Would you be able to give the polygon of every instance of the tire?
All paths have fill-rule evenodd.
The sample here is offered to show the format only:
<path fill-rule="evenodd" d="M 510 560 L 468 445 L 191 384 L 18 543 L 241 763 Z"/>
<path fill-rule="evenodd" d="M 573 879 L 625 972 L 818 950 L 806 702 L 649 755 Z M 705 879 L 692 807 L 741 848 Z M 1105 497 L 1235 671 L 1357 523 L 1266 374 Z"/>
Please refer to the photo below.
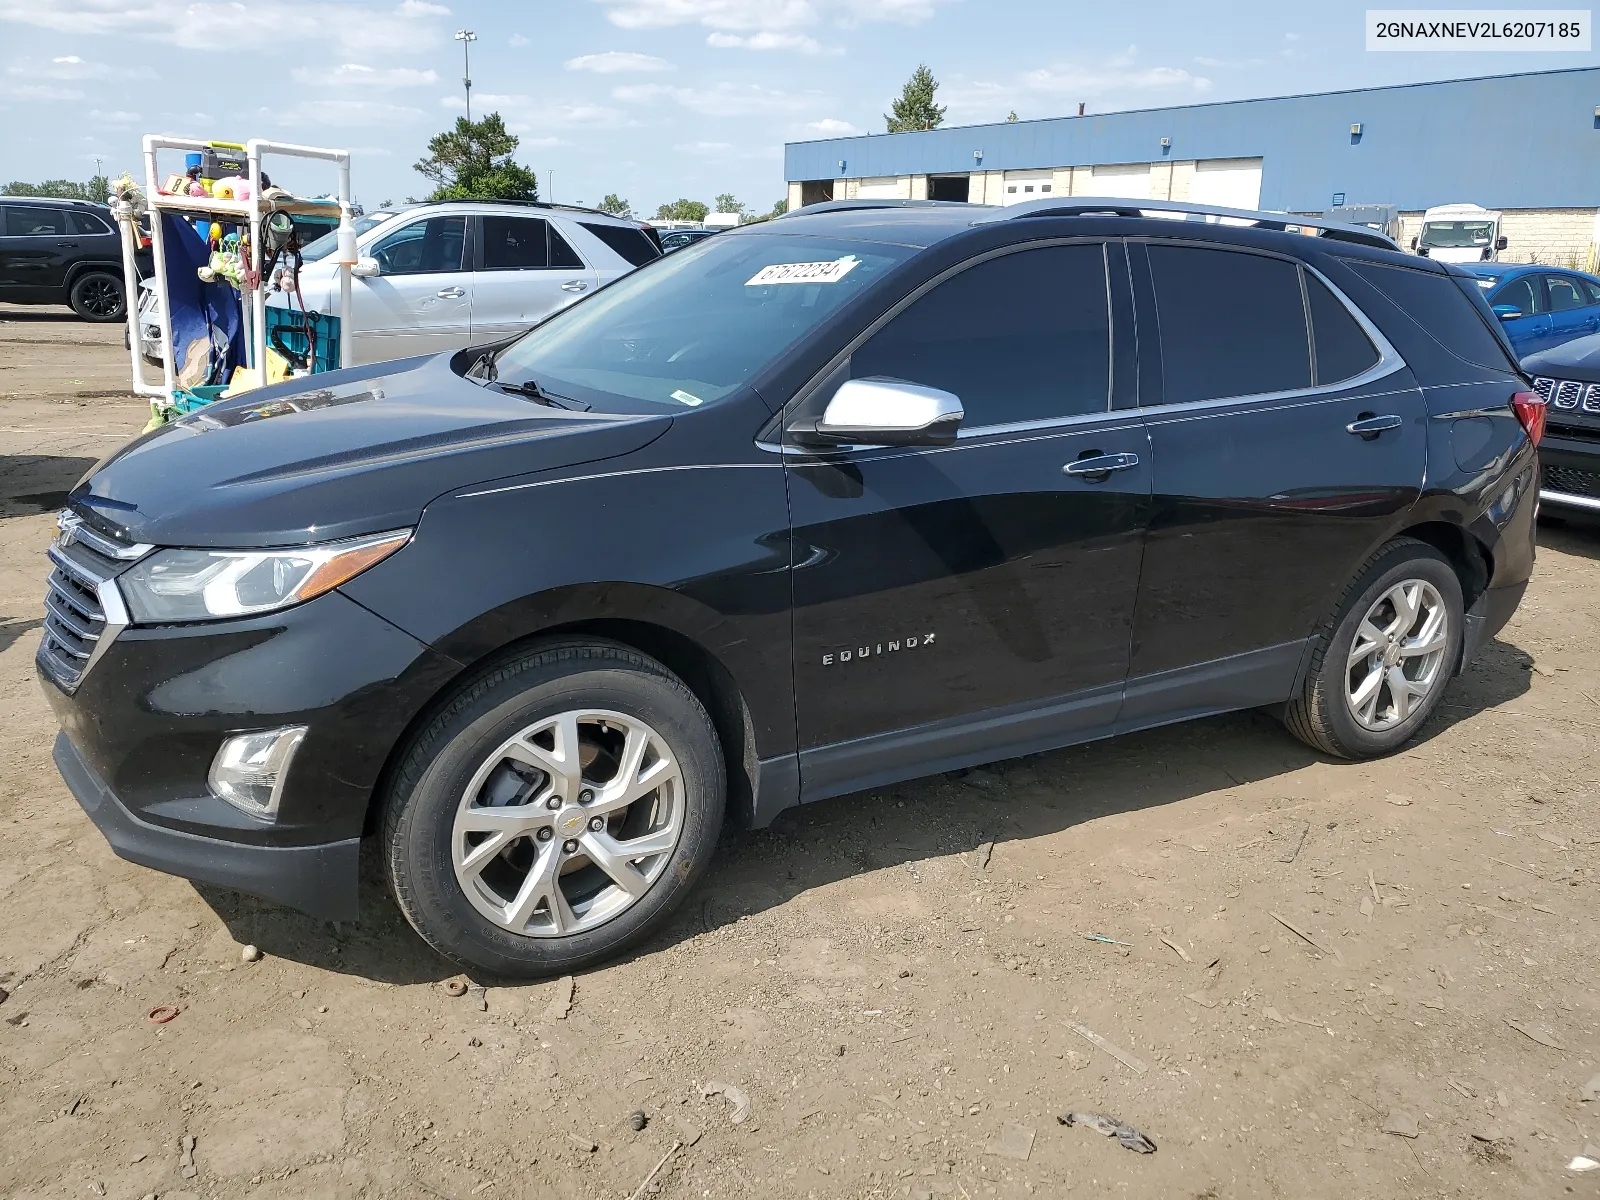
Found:
<path fill-rule="evenodd" d="M 73 282 L 69 290 L 68 301 L 76 314 L 83 320 L 98 323 L 117 321 L 126 318 L 126 307 L 122 280 L 109 272 L 94 270 L 79 275 Z"/>
<path fill-rule="evenodd" d="M 724 766 L 714 726 L 696 696 L 660 663 L 618 644 L 596 641 L 550 645 L 517 654 L 462 687 L 411 740 L 386 792 L 381 836 L 391 890 L 407 921 L 430 946 L 466 967 L 505 978 L 532 978 L 573 972 L 615 956 L 661 927 L 704 875 L 715 848 L 727 802 Z M 610 809 L 637 788 L 663 780 L 624 809 Z M 622 766 L 637 739 L 643 750 L 634 758 L 632 790 Z M 620 853 L 642 846 L 659 847 L 648 856 L 625 861 Z M 598 864 L 608 855 L 612 874 Z"/>
<path fill-rule="evenodd" d="M 1463 631 L 1463 598 L 1459 579 L 1449 561 L 1434 548 L 1413 538 L 1399 538 L 1384 545 L 1361 566 L 1330 616 L 1313 636 L 1311 665 L 1303 689 L 1288 705 L 1283 720 L 1289 731 L 1313 748 L 1342 759 L 1366 759 L 1390 753 L 1410 739 L 1433 712 L 1461 659 Z M 1402 630 L 1405 611 L 1395 602 L 1395 589 L 1404 583 L 1404 604 L 1416 599 L 1416 620 Z M 1435 610 L 1442 610 L 1443 637 L 1428 636 L 1427 622 Z M 1358 685 L 1371 680 L 1374 670 L 1383 676 L 1370 700 Z M 1397 687 L 1392 672 L 1397 665 L 1408 678 Z M 1398 649 L 1388 650 L 1388 633 L 1397 634 Z M 1438 640 L 1438 650 L 1422 652 Z M 1371 629 L 1362 628 L 1371 616 Z"/>

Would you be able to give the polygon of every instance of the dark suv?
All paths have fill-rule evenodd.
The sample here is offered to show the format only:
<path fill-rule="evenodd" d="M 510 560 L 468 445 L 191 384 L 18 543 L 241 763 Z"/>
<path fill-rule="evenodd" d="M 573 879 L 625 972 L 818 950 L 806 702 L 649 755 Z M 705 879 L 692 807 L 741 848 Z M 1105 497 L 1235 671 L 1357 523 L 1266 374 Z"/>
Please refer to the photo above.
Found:
<path fill-rule="evenodd" d="M 1261 213 L 1255 227 L 1146 218 L 1104 202 L 1046 200 L 1009 207 L 841 202 L 712 237 L 630 274 L 513 340 L 289 382 L 193 413 L 131 443 L 73 489 L 56 546 L 38 667 L 62 726 L 55 761 L 76 796 L 122 857 L 342 919 L 356 915 L 359 841 L 377 839 L 398 904 L 423 938 L 454 959 L 510 977 L 569 970 L 614 954 L 661 924 L 705 871 L 726 812 L 758 827 L 797 803 L 1228 710 L 1271 706 L 1299 739 L 1336 758 L 1380 756 L 1411 738 L 1438 703 L 1446 681 L 1509 619 L 1531 575 L 1542 414 L 1473 282 L 1362 230 L 1287 233 Z"/>
<path fill-rule="evenodd" d="M 107 206 L 80 201 L 27 197 L 0 197 L 0 301 L 27 304 L 69 304 L 80 318 L 98 323 L 120 320 L 126 316 L 121 239 Z M 149 273 L 148 251 L 140 251 L 142 273 Z"/>

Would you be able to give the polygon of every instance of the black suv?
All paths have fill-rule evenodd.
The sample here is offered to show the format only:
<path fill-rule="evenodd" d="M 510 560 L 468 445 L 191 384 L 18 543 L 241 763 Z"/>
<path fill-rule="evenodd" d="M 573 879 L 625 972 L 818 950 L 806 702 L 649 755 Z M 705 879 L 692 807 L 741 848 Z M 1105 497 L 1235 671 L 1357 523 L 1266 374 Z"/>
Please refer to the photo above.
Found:
<path fill-rule="evenodd" d="M 1533 387 L 1548 403 L 1548 435 L 1540 444 L 1542 504 L 1556 515 L 1593 516 L 1600 513 L 1600 333 L 1579 338 L 1529 356 L 1522 361 L 1523 371 L 1533 377 Z"/>
<path fill-rule="evenodd" d="M 107 206 L 80 201 L 27 197 L 0 197 L 0 301 L 25 304 L 69 304 L 81 319 L 100 323 L 121 320 L 126 316 L 121 238 Z M 141 274 L 149 274 L 148 251 L 139 251 Z"/>
<path fill-rule="evenodd" d="M 656 261 L 504 343 L 299 379 L 196 412 L 132 442 L 73 489 L 56 546 L 38 667 L 62 727 L 55 760 L 76 796 L 122 857 L 342 919 L 356 915 L 359 841 L 378 840 L 397 902 L 420 935 L 454 959 L 510 977 L 569 970 L 614 954 L 661 924 L 706 870 L 725 813 L 760 827 L 794 804 L 1208 714 L 1271 705 L 1295 735 L 1329 756 L 1358 759 L 1392 751 L 1419 730 L 1452 676 L 1516 609 L 1533 568 L 1538 438 L 1544 416 L 1471 279 L 1355 229 L 1311 237 L 1272 228 L 1145 218 L 1104 203 L 1044 200 L 1000 210 L 956 204 L 840 202 L 726 233 Z"/>

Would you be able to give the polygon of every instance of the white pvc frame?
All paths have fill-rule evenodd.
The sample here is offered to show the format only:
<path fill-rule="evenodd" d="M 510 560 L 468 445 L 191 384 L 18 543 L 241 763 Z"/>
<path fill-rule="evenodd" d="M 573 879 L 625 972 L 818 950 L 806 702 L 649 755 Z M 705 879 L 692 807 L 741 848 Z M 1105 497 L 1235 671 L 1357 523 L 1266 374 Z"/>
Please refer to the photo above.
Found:
<path fill-rule="evenodd" d="M 259 367 L 266 362 L 265 280 L 260 278 L 262 263 L 261 230 L 264 216 L 275 211 L 293 211 L 294 205 L 261 202 L 261 160 L 266 153 L 327 161 L 337 164 L 339 210 L 337 262 L 340 284 L 340 368 L 352 366 L 351 269 L 359 256 L 353 224 L 349 151 L 253 139 L 246 144 L 251 199 L 242 200 L 166 195 L 159 192 L 157 152 L 163 149 L 203 151 L 211 144 L 207 140 L 145 135 L 142 140 L 145 175 L 145 194 L 150 214 L 155 289 L 159 300 L 162 338 L 164 348 L 161 385 L 145 380 L 138 317 L 138 280 L 135 266 L 136 222 L 132 212 L 115 212 L 121 226 L 131 370 L 134 394 L 165 400 L 170 404 L 176 389 L 175 363 L 160 211 L 169 211 L 221 217 L 236 223 L 248 222 L 252 269 L 259 285 L 250 292 L 245 312 L 247 328 L 247 367 Z"/>

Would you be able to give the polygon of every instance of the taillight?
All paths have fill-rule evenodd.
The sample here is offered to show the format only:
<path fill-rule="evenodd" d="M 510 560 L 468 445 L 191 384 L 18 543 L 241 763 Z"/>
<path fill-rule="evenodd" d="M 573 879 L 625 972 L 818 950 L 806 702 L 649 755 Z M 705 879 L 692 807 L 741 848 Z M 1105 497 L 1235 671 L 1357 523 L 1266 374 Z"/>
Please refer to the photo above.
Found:
<path fill-rule="evenodd" d="M 1537 446 L 1541 440 L 1545 429 L 1547 410 L 1547 402 L 1538 393 L 1531 391 L 1518 391 L 1511 398 L 1511 405 L 1519 421 L 1533 444 Z"/>

